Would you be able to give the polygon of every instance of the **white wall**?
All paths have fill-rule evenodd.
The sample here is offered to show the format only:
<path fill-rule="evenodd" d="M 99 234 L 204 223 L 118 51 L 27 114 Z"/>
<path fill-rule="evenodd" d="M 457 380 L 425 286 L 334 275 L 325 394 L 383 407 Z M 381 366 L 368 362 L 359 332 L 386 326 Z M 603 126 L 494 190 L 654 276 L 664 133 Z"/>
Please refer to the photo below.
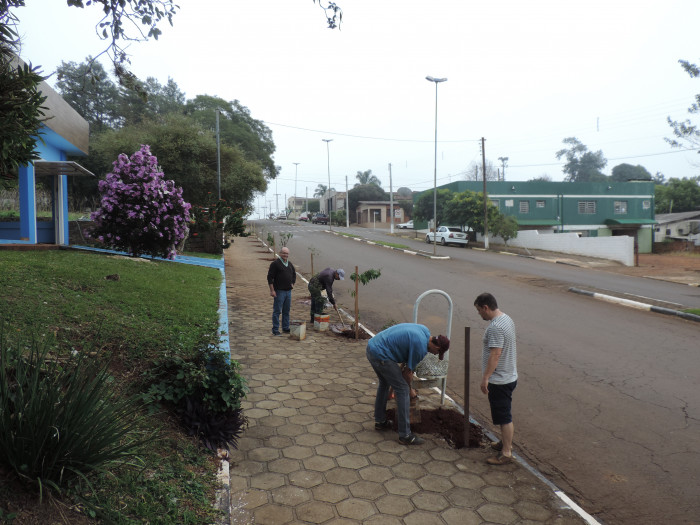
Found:
<path fill-rule="evenodd" d="M 507 242 L 509 246 L 543 250 L 608 259 L 620 262 L 627 266 L 634 266 L 634 237 L 626 236 L 598 237 L 580 237 L 575 233 L 551 233 L 541 234 L 535 230 L 518 231 L 518 237 Z M 504 240 L 499 237 L 490 237 L 489 242 L 495 244 L 504 244 Z M 479 239 L 483 240 L 480 234 Z"/>

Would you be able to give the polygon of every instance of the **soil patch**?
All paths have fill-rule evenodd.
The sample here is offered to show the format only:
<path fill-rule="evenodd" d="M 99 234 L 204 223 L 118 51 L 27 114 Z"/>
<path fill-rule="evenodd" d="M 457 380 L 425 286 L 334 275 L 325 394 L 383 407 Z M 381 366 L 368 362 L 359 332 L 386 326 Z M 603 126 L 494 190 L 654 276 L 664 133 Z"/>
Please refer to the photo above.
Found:
<path fill-rule="evenodd" d="M 351 339 L 355 339 L 355 330 L 354 325 L 345 325 L 338 323 L 330 326 L 332 332 L 342 337 L 345 337 Z M 358 334 L 358 340 L 367 340 L 371 338 L 369 334 L 364 330 L 360 327 Z"/>
<path fill-rule="evenodd" d="M 465 447 L 465 438 L 464 433 L 465 420 L 463 415 L 454 410 L 439 408 L 435 409 L 420 409 L 420 422 L 411 424 L 411 430 L 418 434 L 432 434 L 441 436 L 452 448 L 459 449 Z M 484 440 L 484 435 L 482 429 L 476 425 L 470 422 L 468 447 L 472 448 L 479 447 Z M 398 427 L 397 420 L 395 416 L 395 408 L 387 409 L 387 418 L 394 421 L 394 430 L 398 431 Z"/>

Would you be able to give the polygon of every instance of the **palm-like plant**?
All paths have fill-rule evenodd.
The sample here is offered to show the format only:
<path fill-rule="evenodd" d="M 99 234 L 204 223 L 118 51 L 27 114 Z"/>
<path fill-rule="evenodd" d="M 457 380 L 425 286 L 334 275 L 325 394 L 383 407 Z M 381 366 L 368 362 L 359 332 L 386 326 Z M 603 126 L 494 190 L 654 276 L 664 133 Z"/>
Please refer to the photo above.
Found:
<path fill-rule="evenodd" d="M 322 184 L 318 184 L 318 185 L 314 192 L 314 197 L 319 198 L 323 196 L 326 192 L 328 188 L 328 187 Z"/>
<path fill-rule="evenodd" d="M 357 171 L 356 177 L 358 181 L 358 185 L 366 185 L 373 184 L 377 186 L 381 186 L 381 182 L 376 176 L 372 174 L 372 169 L 364 171 Z"/>

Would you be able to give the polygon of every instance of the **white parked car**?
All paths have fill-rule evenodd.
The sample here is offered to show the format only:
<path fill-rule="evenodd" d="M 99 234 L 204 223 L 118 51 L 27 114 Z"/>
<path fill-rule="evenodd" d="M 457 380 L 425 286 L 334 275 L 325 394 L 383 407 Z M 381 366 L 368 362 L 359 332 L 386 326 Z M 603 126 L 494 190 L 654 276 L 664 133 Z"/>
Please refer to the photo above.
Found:
<path fill-rule="evenodd" d="M 435 237 L 437 238 L 437 242 L 444 246 L 450 244 L 460 245 L 466 247 L 468 243 L 468 238 L 467 233 L 463 232 L 460 227 L 450 226 L 439 226 L 436 234 L 433 232 L 428 232 L 425 238 L 425 242 L 430 244 L 434 242 Z"/>
<path fill-rule="evenodd" d="M 414 228 L 413 224 L 413 220 L 409 220 L 408 222 L 401 223 L 396 226 L 400 229 L 412 229 Z"/>

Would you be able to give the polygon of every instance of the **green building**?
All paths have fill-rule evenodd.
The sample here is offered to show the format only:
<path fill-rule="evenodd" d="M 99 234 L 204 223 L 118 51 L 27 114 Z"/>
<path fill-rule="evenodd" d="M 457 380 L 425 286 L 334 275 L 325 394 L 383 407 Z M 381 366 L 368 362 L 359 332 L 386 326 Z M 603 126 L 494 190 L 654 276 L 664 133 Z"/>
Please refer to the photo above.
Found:
<path fill-rule="evenodd" d="M 635 238 L 639 253 L 650 253 L 652 248 L 654 216 L 654 183 L 649 181 L 594 183 L 556 182 L 535 181 L 531 182 L 507 181 L 487 181 L 487 194 L 489 199 L 503 214 L 516 217 L 520 230 L 537 230 L 541 232 L 577 232 L 581 237 L 630 236 Z M 458 193 L 468 190 L 479 193 L 483 193 L 483 181 L 458 181 L 439 187 Z M 417 228 L 426 228 L 425 224 L 416 224 Z"/>

